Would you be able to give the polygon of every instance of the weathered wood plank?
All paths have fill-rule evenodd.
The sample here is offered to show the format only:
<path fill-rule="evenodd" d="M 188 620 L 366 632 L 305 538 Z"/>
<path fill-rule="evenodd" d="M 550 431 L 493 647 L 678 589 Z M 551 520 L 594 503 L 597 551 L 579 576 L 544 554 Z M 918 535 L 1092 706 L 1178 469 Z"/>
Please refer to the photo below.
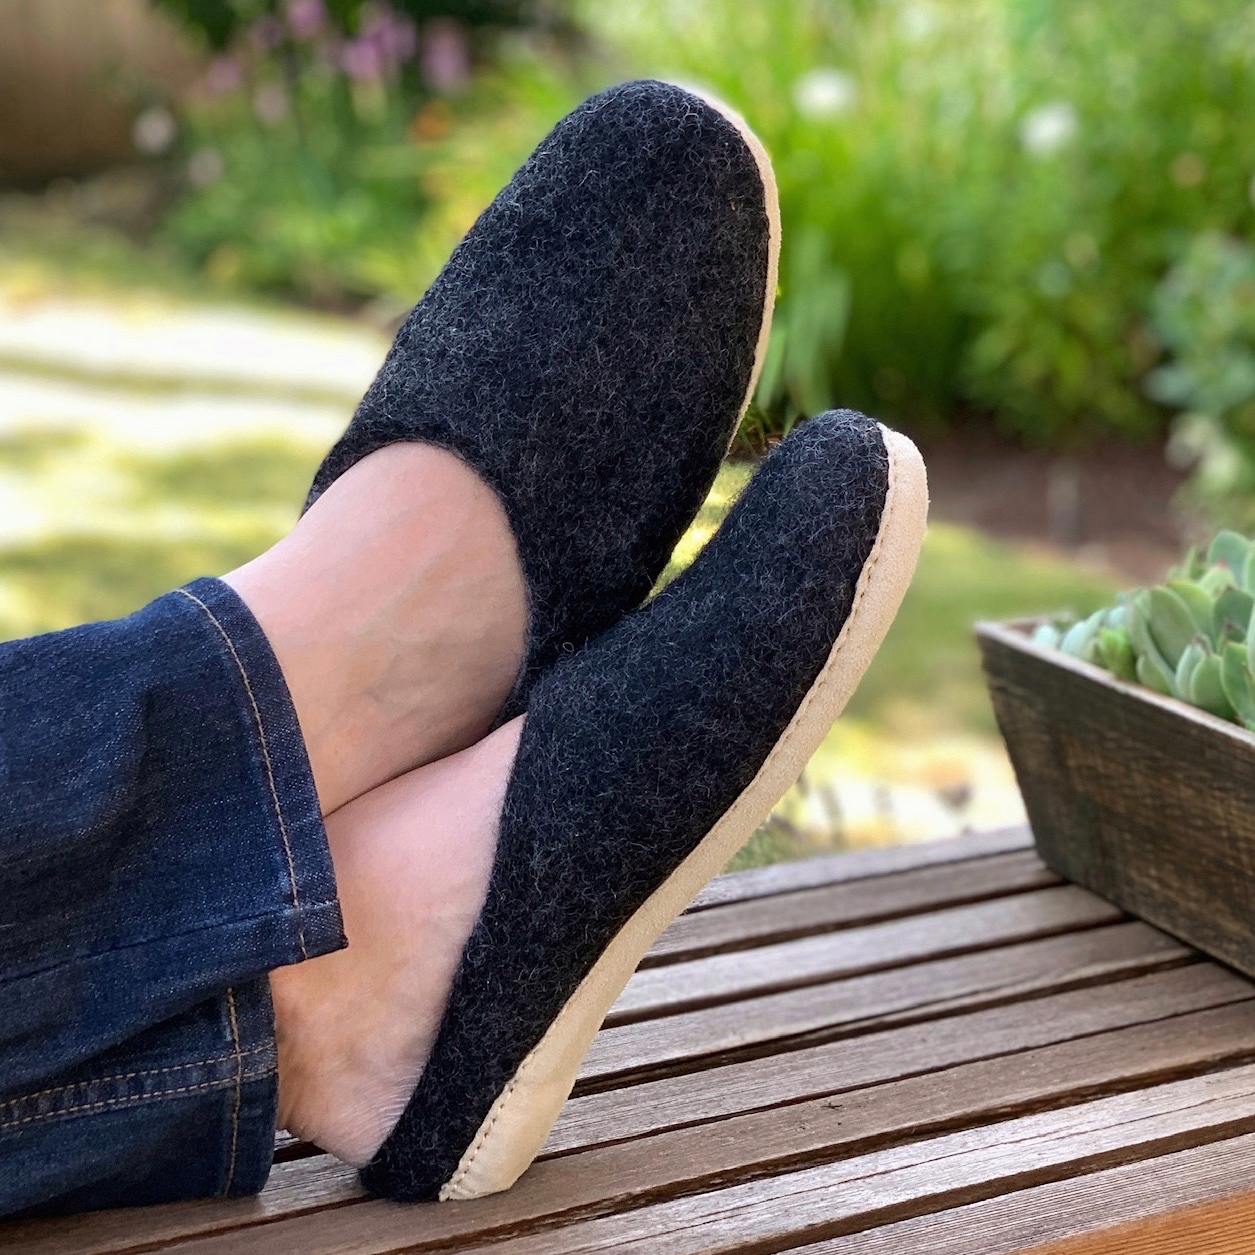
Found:
<path fill-rule="evenodd" d="M 1213 965 L 1194 965 L 1161 973 L 973 1012 L 770 1055 L 573 1098 L 566 1105 L 547 1142 L 546 1153 L 557 1153 L 696 1123 L 940 1069 L 968 1061 L 1000 1055 L 1251 999 L 1255 990 L 1247 979 Z"/>
<path fill-rule="evenodd" d="M 458 1240 L 518 1242 L 521 1238 L 590 1216 L 617 1216 L 654 1198 L 699 1197 L 703 1188 L 725 1192 L 736 1184 L 848 1155 L 867 1161 L 877 1147 L 885 1147 L 891 1165 L 900 1161 L 898 1139 L 928 1138 L 944 1129 L 1056 1107 L 1106 1086 L 1149 1084 L 1231 1059 L 1255 1057 L 1255 1005 L 1244 1005 L 1163 1021 L 869 1089 L 842 1097 L 756 1112 L 709 1126 L 638 1139 L 539 1164 L 510 1193 L 471 1204 L 444 1206 L 423 1217 L 420 1227 L 394 1209 L 366 1202 L 265 1227 L 266 1249 L 310 1249 L 313 1241 L 338 1243 L 363 1234 L 358 1251 L 389 1252 L 401 1245 L 417 1250 Z M 204 1243 L 205 1252 L 236 1250 L 236 1237 L 224 1235 L 220 1243 Z M 1255 1125 L 1255 1076 L 1251 1077 L 1251 1122 Z M 292 1176 L 310 1168 L 297 1163 L 285 1169 Z"/>
<path fill-rule="evenodd" d="M 1044 1185 L 795 1249 L 790 1255 L 1050 1255 L 1249 1255 L 1255 1230 L 1255 1136 L 1245 1135 Z"/>
<path fill-rule="evenodd" d="M 837 1097 L 780 1100 L 715 1125 L 690 1126 L 654 1136 L 623 1141 L 540 1163 L 510 1193 L 463 1207 L 444 1207 L 422 1217 L 422 1242 L 444 1242 L 501 1230 L 520 1234 L 563 1214 L 602 1214 L 662 1195 L 673 1195 L 867 1149 L 873 1145 L 1077 1100 L 1096 1092 L 1149 1084 L 1216 1066 L 1255 1058 L 1255 998 L 1244 1002 L 1104 1032 L 1091 1031 L 1101 1020 L 1096 1008 L 1080 1008 L 1075 1029 L 1089 1034 L 1050 1046 L 935 1070 L 913 1078 L 860 1087 L 857 1077 L 827 1073 L 841 1091 Z M 322 1156 L 277 1166 L 264 1208 L 206 1213 L 193 1208 L 143 1213 L 119 1224 L 116 1213 L 77 1221 L 74 1248 L 85 1253 L 127 1250 L 199 1231 L 225 1230 L 340 1205 L 358 1196 L 351 1170 Z M 409 1216 L 381 1230 L 390 1208 L 346 1211 L 344 1223 L 371 1234 L 384 1251 L 394 1242 L 414 1242 Z M 267 1226 L 266 1246 L 312 1238 L 311 1226 Z M 20 1235 L 4 1249 L 39 1255 L 57 1248 L 23 1243 Z M 1067 1016 L 1068 1006 L 1052 999 L 1038 1018 Z"/>
<path fill-rule="evenodd" d="M 710 1005 L 775 989 L 790 988 L 878 971 L 926 959 L 935 959 L 1117 922 L 1123 913 L 1110 903 L 1074 886 L 1060 886 L 967 906 L 944 909 L 898 920 L 639 971 L 635 974 L 605 1020 L 608 1026 Z"/>
<path fill-rule="evenodd" d="M 1015 1000 L 1041 992 L 1054 992 L 1195 961 L 1193 950 L 1142 923 L 1126 923 L 892 970 L 739 1001 L 650 1021 L 602 1029 L 583 1062 L 576 1093 L 607 1087 L 625 1074 L 691 1070 L 739 1053 L 762 1052 L 773 1042 L 823 1039 Z"/>
<path fill-rule="evenodd" d="M 837 883 L 878 878 L 913 869 L 963 861 L 1032 848 L 1032 836 L 1026 825 L 1021 825 L 917 844 L 866 849 L 791 861 L 721 876 L 705 888 L 688 909 L 698 911 L 734 902 Z"/>
<path fill-rule="evenodd" d="M 642 962 L 642 968 L 821 933 L 829 933 L 918 913 L 963 905 L 1058 885 L 1060 881 L 1031 850 L 915 870 L 881 878 L 873 884 L 856 881 L 744 901 L 679 917 L 665 932 Z"/>
<path fill-rule="evenodd" d="M 892 1147 L 839 1161 L 512 1238 L 510 1255 L 570 1255 L 612 1250 L 622 1255 L 722 1255 L 747 1250 L 776 1249 L 840 1235 L 1134 1160 L 1158 1156 L 1255 1131 L 1255 1068 L 1249 1066 L 1173 1082 L 1143 1090 Z M 477 1243 L 462 1250 L 482 1255 L 492 1248 Z"/>
<path fill-rule="evenodd" d="M 1048 872 L 1012 844 L 1004 852 L 942 858 L 924 875 L 866 862 L 862 873 L 811 882 L 745 873 L 758 882 L 708 902 L 676 923 L 637 978 L 647 1008 L 602 1031 L 538 1165 L 510 1193 L 471 1204 L 402 1208 L 363 1199 L 352 1170 L 298 1144 L 288 1144 L 261 1199 L 191 1204 L 0 1226 L 0 1249 L 20 1255 L 269 1252 L 473 1251 L 485 1255 L 559 1255 L 598 1250 L 687 1255 L 807 1248 L 807 1255 L 1008 1254 L 1037 1245 L 1032 1255 L 1228 1255 L 1255 1220 L 1255 986 L 1075 889 L 1052 887 Z M 1202 1208 L 1170 1225 L 1151 1219 L 1168 1206 Z M 1242 1178 L 1225 1194 L 1200 1166 L 1209 1155 L 1210 1174 Z"/>
<path fill-rule="evenodd" d="M 1037 1247 L 1030 1255 L 1249 1255 L 1255 1230 L 1255 1194 L 1245 1193 L 1186 1209 L 1180 1209 L 1125 1225 Z"/>
<path fill-rule="evenodd" d="M 1043 857 L 1051 866 L 1207 952 L 1255 976 L 1255 794 L 1252 790 L 1255 735 L 1238 726 L 1140 686 L 1121 682 L 1098 667 L 1031 643 L 1024 633 L 998 625 L 982 625 L 978 632 L 990 692 Z"/>

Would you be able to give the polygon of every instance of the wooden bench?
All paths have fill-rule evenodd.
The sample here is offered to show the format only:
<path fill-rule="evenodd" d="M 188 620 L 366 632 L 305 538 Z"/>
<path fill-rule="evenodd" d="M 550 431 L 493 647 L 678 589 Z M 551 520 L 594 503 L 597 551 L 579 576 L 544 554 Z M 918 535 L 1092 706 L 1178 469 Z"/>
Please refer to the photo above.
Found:
<path fill-rule="evenodd" d="M 268 1189 L 259 1199 L 200 1203 L 0 1227 L 3 1252 L 325 1252 L 466 1251 L 537 1255 L 600 1251 L 671 1255 L 798 1250 L 807 1255 L 1002 1255 L 1009 1252 L 1209 1255 L 1255 1250 L 1255 985 L 1045 870 L 1023 829 L 948 842 L 810 860 L 725 877 L 714 883 L 650 954 L 602 1030 L 541 1160 L 510 1193 L 480 1202 L 409 1208 L 363 1199 L 352 1172 L 307 1146 L 283 1141 Z"/>

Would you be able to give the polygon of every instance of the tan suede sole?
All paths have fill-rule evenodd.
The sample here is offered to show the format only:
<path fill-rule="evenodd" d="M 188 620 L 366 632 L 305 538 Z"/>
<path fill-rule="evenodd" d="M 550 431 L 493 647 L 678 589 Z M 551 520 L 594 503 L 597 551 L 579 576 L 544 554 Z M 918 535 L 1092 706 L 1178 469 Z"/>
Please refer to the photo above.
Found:
<path fill-rule="evenodd" d="M 722 101 L 698 89 L 686 86 L 685 90 L 697 96 L 721 114 L 737 129 L 755 161 L 763 187 L 764 204 L 768 222 L 768 254 L 762 315 L 750 377 L 725 452 L 730 451 L 757 385 L 769 343 L 778 279 L 781 238 L 781 224 L 777 186 L 771 161 L 762 143 L 738 112 Z"/>
<path fill-rule="evenodd" d="M 908 438 L 881 427 L 890 461 L 887 495 L 878 535 L 858 581 L 850 614 L 814 684 L 751 783 L 692 852 L 630 918 L 603 953 L 497 1099 L 440 1195 L 440 1200 L 469 1199 L 508 1189 L 535 1159 L 571 1090 L 580 1064 L 604 1018 L 639 963 L 663 930 L 746 842 L 793 783 L 849 699 L 884 638 L 913 575 L 926 526 L 927 484 L 922 458 Z"/>

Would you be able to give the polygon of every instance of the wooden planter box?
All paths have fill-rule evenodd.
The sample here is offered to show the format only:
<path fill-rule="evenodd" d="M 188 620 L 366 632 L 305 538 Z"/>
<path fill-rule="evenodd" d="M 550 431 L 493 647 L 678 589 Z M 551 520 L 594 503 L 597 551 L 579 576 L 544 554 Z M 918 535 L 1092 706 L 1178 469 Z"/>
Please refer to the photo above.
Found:
<path fill-rule="evenodd" d="M 978 624 L 976 630 L 997 721 L 1008 748 L 1040 855 L 1057 872 L 1249 975 L 1255 975 L 1255 734 L 1182 703 L 1117 679 L 1100 668 L 1030 642 L 1031 623 Z"/>

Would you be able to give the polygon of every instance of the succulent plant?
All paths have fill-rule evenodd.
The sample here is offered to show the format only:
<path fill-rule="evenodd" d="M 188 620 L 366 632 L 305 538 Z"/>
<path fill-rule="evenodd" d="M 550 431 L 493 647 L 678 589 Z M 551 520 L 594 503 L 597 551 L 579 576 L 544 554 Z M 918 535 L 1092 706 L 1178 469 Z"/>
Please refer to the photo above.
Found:
<path fill-rule="evenodd" d="M 1077 621 L 1046 623 L 1034 630 L 1033 641 L 1100 666 L 1123 680 L 1138 683 L 1255 731 L 1255 542 L 1231 531 L 1221 531 L 1204 552 L 1193 548 L 1164 584 L 1124 593 L 1117 604 Z"/>

